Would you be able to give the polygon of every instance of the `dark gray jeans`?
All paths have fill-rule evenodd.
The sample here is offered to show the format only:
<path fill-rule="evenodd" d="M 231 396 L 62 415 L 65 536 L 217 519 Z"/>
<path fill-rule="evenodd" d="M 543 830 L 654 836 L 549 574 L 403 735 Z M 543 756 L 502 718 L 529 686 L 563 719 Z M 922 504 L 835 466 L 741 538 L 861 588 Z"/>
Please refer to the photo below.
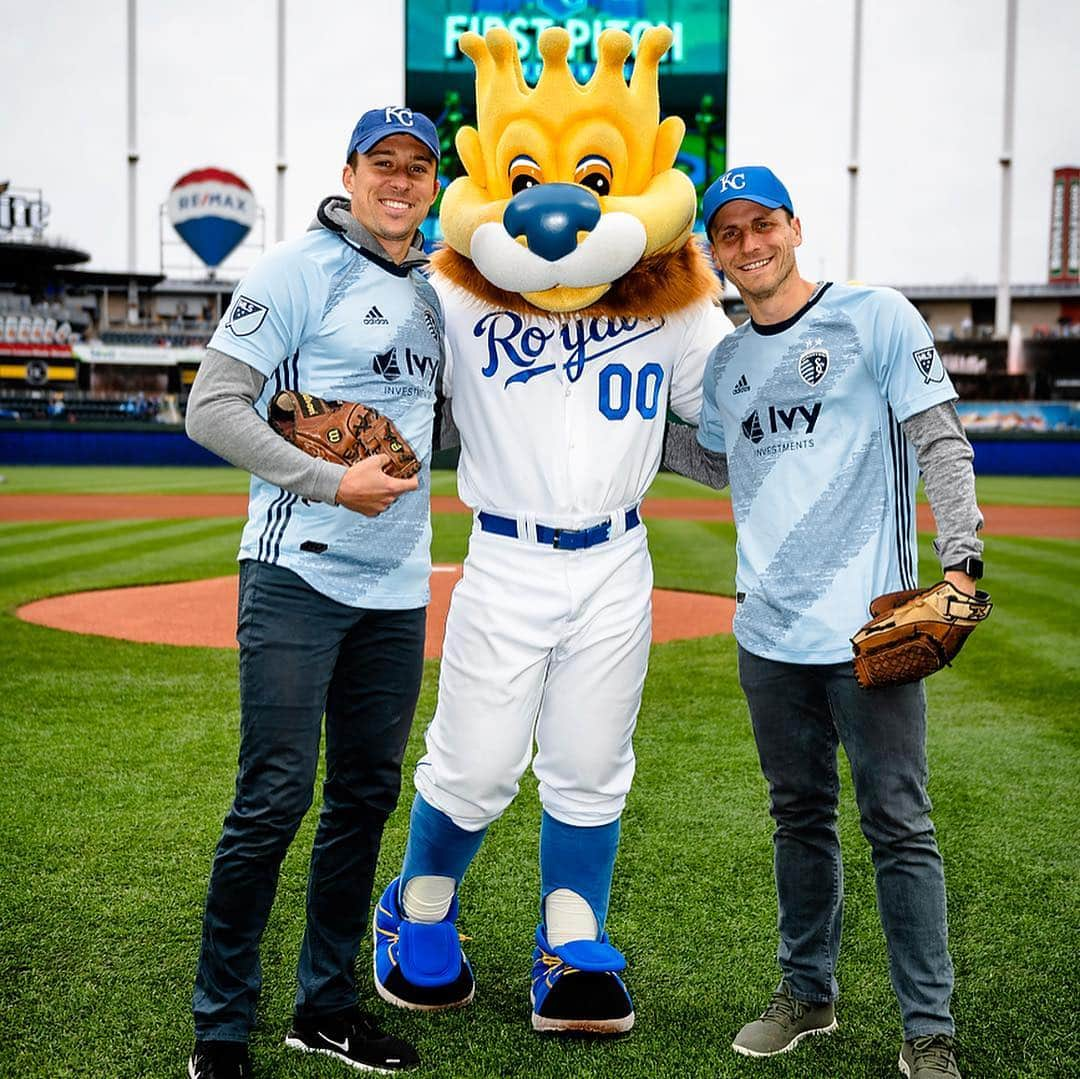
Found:
<path fill-rule="evenodd" d="M 243 561 L 240 568 L 239 613 L 241 736 L 235 800 L 226 818 L 211 871 L 193 1002 L 197 1038 L 245 1042 L 253 1024 L 261 979 L 259 943 L 270 913 L 283 857 L 313 799 L 324 712 L 326 717 L 326 778 L 308 878 L 306 926 L 298 963 L 297 1015 L 316 1015 L 338 1011 L 357 1002 L 354 965 L 366 925 L 382 829 L 399 796 L 403 756 L 422 679 L 425 610 L 354 609 L 322 596 L 289 570 L 263 562 Z"/>
<path fill-rule="evenodd" d="M 836 820 L 840 786 L 836 749 L 842 744 L 849 759 L 862 830 L 871 845 L 879 912 L 888 947 L 892 984 L 900 1004 L 905 1038 L 954 1031 L 949 1007 L 954 973 L 947 947 L 946 898 L 942 861 L 936 845 L 927 792 L 925 692 L 921 683 L 884 689 L 863 690 L 856 682 L 851 662 L 820 666 L 785 664 L 753 655 L 739 647 L 739 676 L 748 703 L 762 770 L 769 785 L 771 813 L 775 821 L 774 860 L 779 909 L 779 965 L 795 997 L 816 1003 L 835 999 L 843 901 L 843 873 Z"/>

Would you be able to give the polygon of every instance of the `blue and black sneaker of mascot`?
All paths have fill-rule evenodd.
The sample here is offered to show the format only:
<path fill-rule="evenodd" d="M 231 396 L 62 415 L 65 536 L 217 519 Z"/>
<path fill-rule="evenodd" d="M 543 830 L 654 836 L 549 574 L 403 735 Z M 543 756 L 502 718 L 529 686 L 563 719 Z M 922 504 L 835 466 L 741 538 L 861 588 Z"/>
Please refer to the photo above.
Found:
<path fill-rule="evenodd" d="M 395 878 L 386 889 L 377 905 L 373 921 L 375 986 L 379 996 L 389 1003 L 402 1008 L 421 1011 L 434 1011 L 464 1006 L 474 998 L 475 986 L 472 969 L 463 951 L 455 922 L 459 911 L 456 894 L 445 918 L 437 923 L 429 924 L 410 921 L 404 915 L 399 906 L 399 878 Z"/>
<path fill-rule="evenodd" d="M 533 1007 L 532 1028 L 539 1032 L 601 1036 L 625 1033 L 631 1029 L 635 1019 L 632 1002 L 620 974 L 627 965 L 622 954 L 610 944 L 606 932 L 597 940 L 575 940 L 553 948 L 545 936 L 544 925 L 539 925 L 536 932 L 536 946 L 533 953 L 531 998 Z"/>

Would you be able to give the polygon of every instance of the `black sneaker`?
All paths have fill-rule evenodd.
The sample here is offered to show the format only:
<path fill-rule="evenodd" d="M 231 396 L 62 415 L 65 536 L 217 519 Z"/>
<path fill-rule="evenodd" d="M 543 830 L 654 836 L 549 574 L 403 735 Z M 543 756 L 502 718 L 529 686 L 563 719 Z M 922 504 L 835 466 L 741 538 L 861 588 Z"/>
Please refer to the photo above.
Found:
<path fill-rule="evenodd" d="M 197 1040 L 192 1053 L 189 1058 L 187 1070 L 188 1079 L 252 1079 L 252 1071 L 246 1043 L 221 1041 Z"/>
<path fill-rule="evenodd" d="M 382 1031 L 372 1018 L 354 1007 L 334 1014 L 311 1018 L 296 1017 L 284 1043 L 288 1046 L 303 1051 L 329 1055 L 359 1069 L 389 1073 L 417 1066 L 420 1062 L 418 1054 L 409 1044 Z"/>

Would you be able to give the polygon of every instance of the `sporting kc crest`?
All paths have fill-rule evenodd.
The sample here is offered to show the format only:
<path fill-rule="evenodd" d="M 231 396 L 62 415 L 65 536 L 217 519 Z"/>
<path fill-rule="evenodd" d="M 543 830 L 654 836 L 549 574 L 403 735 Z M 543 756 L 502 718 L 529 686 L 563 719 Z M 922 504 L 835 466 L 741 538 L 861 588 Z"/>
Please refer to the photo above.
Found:
<path fill-rule="evenodd" d="M 829 362 L 828 352 L 822 348 L 814 348 L 802 353 L 798 360 L 798 372 L 803 381 L 812 386 L 817 385 L 824 376 L 828 368 Z"/>

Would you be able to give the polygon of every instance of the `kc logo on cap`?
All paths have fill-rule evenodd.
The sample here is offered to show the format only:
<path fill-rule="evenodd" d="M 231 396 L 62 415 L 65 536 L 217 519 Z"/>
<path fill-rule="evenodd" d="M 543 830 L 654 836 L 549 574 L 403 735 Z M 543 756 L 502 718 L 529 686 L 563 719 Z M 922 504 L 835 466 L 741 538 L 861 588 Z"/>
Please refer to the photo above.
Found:
<path fill-rule="evenodd" d="M 440 139 L 435 125 L 426 115 L 404 106 L 385 106 L 365 112 L 354 128 L 347 147 L 346 161 L 353 152 L 366 153 L 383 139 L 396 134 L 406 134 L 422 143 L 431 153 L 437 163 L 440 157 Z"/>
<path fill-rule="evenodd" d="M 738 199 L 751 201 L 771 210 L 783 208 L 794 216 L 793 204 L 787 189 L 771 170 L 763 166 L 744 166 L 727 171 L 709 186 L 703 198 L 703 213 L 706 230 L 716 212 L 726 203 Z"/>
<path fill-rule="evenodd" d="M 745 173 L 732 171 L 721 176 L 717 182 L 721 192 L 731 189 L 742 191 L 746 185 L 746 180 Z"/>

